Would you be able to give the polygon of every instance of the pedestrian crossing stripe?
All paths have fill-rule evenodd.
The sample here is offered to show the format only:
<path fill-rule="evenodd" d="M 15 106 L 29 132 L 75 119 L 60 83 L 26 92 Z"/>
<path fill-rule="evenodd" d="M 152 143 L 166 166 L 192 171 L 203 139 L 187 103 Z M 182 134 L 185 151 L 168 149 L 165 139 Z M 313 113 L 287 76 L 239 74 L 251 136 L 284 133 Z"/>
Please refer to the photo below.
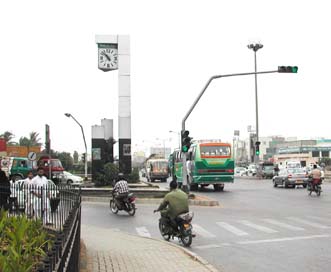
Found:
<path fill-rule="evenodd" d="M 225 222 L 216 222 L 217 225 L 234 234 L 238 236 L 245 236 L 249 235 L 248 233 L 239 229 L 238 228 L 231 225 Z"/>
<path fill-rule="evenodd" d="M 213 238 L 217 236 L 209 232 L 199 225 L 197 224 L 192 224 L 193 226 L 193 231 L 197 233 L 197 234 L 202 236 L 206 238 Z"/>
<path fill-rule="evenodd" d="M 240 220 L 239 222 L 244 225 L 260 231 L 271 234 L 272 233 L 276 233 L 279 232 L 275 230 L 267 227 L 256 224 L 246 220 Z"/>
<path fill-rule="evenodd" d="M 285 223 L 272 219 L 264 219 L 262 220 L 270 224 L 276 225 L 276 226 L 291 230 L 296 231 L 304 231 L 305 229 L 301 227 L 293 226 L 289 224 Z"/>
<path fill-rule="evenodd" d="M 330 227 L 314 222 L 313 222 L 306 220 L 294 217 L 288 217 L 289 220 L 292 220 L 300 223 L 303 224 L 317 228 L 322 229 L 329 229 Z"/>

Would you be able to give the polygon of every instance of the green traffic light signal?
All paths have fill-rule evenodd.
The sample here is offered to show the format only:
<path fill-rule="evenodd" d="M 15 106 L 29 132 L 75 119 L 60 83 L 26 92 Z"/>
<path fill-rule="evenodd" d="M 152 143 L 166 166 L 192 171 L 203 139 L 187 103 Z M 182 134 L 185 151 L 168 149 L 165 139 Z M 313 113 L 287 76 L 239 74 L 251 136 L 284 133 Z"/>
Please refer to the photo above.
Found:
<path fill-rule="evenodd" d="M 260 155 L 260 151 L 258 150 L 256 150 L 256 155 Z"/>
<path fill-rule="evenodd" d="M 188 147 L 187 146 L 183 146 L 182 148 L 182 152 L 188 152 Z"/>
<path fill-rule="evenodd" d="M 278 72 L 281 73 L 297 73 L 298 71 L 298 67 L 296 66 L 278 66 Z"/>

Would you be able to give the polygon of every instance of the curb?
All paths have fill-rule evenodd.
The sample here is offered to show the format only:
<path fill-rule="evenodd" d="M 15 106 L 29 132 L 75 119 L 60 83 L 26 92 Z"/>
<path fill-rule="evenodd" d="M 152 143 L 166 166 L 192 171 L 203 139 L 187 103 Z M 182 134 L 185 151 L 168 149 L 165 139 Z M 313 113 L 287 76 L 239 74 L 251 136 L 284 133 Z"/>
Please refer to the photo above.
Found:
<path fill-rule="evenodd" d="M 216 206 L 221 206 L 219 202 L 216 200 L 195 200 L 189 199 L 189 205 L 196 206 L 205 206 L 209 207 Z M 93 202 L 108 203 L 110 199 L 109 197 L 94 197 L 82 196 L 82 201 L 85 202 Z M 137 198 L 136 201 L 137 204 L 160 204 L 163 199 L 163 198 L 158 199 L 148 198 Z"/>

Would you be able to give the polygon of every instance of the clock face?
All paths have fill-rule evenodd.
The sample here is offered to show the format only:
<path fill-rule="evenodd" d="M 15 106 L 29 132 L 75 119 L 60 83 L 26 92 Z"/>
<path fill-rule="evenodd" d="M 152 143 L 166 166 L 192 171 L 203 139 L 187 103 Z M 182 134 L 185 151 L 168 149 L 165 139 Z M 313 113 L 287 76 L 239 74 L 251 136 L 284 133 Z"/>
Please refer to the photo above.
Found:
<path fill-rule="evenodd" d="M 118 68 L 118 53 L 116 48 L 99 48 L 98 53 L 98 57 L 99 69 L 106 71 L 113 70 Z"/>

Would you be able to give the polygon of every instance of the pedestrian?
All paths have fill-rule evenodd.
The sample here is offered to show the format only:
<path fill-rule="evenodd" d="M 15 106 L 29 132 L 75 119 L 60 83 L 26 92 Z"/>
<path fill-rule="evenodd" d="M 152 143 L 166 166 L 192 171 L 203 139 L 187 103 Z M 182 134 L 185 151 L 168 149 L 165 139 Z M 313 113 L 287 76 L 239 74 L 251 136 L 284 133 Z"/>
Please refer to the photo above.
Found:
<path fill-rule="evenodd" d="M 0 169 L 0 209 L 7 210 L 8 210 L 8 199 L 11 193 L 10 188 L 10 184 L 5 172 Z"/>
<path fill-rule="evenodd" d="M 27 217 L 32 218 L 34 214 L 34 203 L 36 200 L 34 195 L 32 192 L 34 188 L 33 181 L 33 176 L 34 178 L 33 171 L 29 171 L 28 174 L 27 178 L 24 181 L 23 187 L 25 199 L 25 210 Z"/>
<path fill-rule="evenodd" d="M 18 213 L 18 198 L 17 200 L 19 189 L 19 185 L 16 180 L 15 177 L 13 177 L 10 179 L 10 183 L 11 193 L 9 199 L 9 210 L 11 213 L 14 209 L 16 213 L 17 211 Z"/>
<path fill-rule="evenodd" d="M 41 218 L 44 225 L 51 225 L 50 218 L 50 206 L 48 186 L 48 181 L 44 174 L 44 169 L 40 166 L 37 171 L 37 176 L 36 176 L 32 179 L 32 183 L 34 187 L 32 191 L 30 192 L 34 195 L 35 199 L 34 204 L 34 209 L 35 217 L 37 218 Z"/>

